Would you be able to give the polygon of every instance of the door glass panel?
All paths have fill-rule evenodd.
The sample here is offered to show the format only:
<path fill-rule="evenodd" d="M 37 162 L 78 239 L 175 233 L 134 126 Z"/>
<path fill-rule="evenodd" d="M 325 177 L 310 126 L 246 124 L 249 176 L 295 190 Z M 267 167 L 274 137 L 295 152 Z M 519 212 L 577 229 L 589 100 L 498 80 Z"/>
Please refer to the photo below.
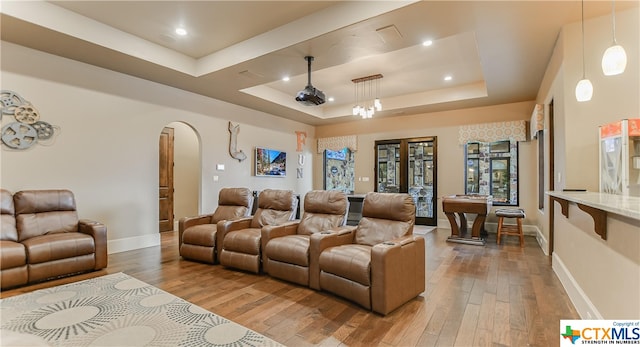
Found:
<path fill-rule="evenodd" d="M 416 208 L 416 217 L 433 217 L 433 195 L 434 191 L 433 178 L 433 142 L 417 142 L 415 143 L 409 143 L 408 170 L 408 179 L 409 187 L 408 192 L 413 198 Z"/>
<path fill-rule="evenodd" d="M 400 183 L 399 174 L 400 176 L 400 144 L 382 144 L 377 145 L 378 163 L 378 192 L 396 193 L 400 191 L 399 187 Z"/>

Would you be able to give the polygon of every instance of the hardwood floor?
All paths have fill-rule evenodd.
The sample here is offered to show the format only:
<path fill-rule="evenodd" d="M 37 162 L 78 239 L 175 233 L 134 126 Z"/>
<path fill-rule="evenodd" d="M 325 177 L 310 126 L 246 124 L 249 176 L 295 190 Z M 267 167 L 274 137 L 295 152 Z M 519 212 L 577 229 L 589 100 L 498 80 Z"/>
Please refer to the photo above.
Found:
<path fill-rule="evenodd" d="M 507 237 L 499 247 L 495 243 L 495 234 L 490 234 L 486 247 L 447 243 L 448 229 L 436 230 L 425 235 L 427 260 L 427 289 L 423 294 L 386 316 L 375 314 L 338 297 L 274 279 L 266 275 L 256 275 L 228 269 L 218 265 L 208 265 L 181 259 L 178 254 L 176 232 L 163 232 L 161 246 L 109 255 L 109 269 L 0 292 L 2 298 L 111 273 L 123 272 L 155 286 L 256 331 L 288 346 L 307 346 L 311 345 L 340 346 L 559 346 L 560 319 L 580 319 L 551 267 L 550 259 L 545 256 L 533 237 L 525 237 L 525 248 L 520 249 L 517 237 Z"/>

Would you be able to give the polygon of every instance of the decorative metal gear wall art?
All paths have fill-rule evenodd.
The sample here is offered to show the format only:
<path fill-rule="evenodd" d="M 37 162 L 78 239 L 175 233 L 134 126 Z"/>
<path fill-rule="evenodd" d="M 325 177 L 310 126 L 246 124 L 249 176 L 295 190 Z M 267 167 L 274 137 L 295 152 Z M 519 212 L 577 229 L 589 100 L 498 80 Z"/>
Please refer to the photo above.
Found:
<path fill-rule="evenodd" d="M 60 128 L 40 120 L 40 115 L 37 109 L 33 105 L 18 94 L 9 90 L 2 90 L 0 93 L 0 117 L 9 116 L 13 116 L 15 121 L 2 126 L 0 137 L 3 144 L 11 149 L 20 150 L 28 149 L 36 143 L 40 143 L 43 145 L 51 144 L 45 142 L 52 140 L 56 131 Z M 4 124 L 5 119 L 2 119 Z"/>

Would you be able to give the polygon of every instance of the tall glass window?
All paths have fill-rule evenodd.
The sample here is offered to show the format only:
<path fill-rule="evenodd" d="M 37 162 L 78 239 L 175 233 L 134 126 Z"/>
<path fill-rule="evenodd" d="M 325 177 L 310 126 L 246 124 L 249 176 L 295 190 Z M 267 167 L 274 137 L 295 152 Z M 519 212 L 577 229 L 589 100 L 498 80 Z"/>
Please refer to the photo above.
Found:
<path fill-rule="evenodd" d="M 489 143 L 478 142 L 465 144 L 465 194 L 492 195 L 494 205 L 500 205 L 517 206 L 519 202 L 518 185 L 518 145 L 517 141 L 509 141 L 508 140 Z"/>
<path fill-rule="evenodd" d="M 324 151 L 324 190 L 337 190 L 345 192 L 347 194 L 353 194 L 355 181 L 354 168 L 354 153 L 346 147 L 339 151 L 327 150 Z"/>

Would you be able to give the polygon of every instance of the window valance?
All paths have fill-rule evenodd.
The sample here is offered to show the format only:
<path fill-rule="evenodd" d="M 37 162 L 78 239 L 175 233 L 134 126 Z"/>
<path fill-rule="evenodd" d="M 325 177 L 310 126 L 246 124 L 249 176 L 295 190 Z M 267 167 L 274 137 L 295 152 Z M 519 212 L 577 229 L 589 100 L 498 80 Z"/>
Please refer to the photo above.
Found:
<path fill-rule="evenodd" d="M 530 124 L 530 134 L 532 139 L 537 139 L 538 130 L 539 131 L 544 129 L 544 108 L 542 104 L 536 104 L 532 113 Z"/>
<path fill-rule="evenodd" d="M 525 120 L 521 120 L 517 121 L 510 121 L 491 123 L 486 123 L 460 126 L 459 131 L 459 144 L 465 144 L 469 142 L 493 142 L 506 140 L 521 141 L 526 141 L 526 135 L 527 133 Z"/>
<path fill-rule="evenodd" d="M 327 149 L 335 151 L 339 151 L 346 147 L 353 151 L 357 151 L 357 137 L 354 135 L 350 136 L 346 136 L 323 138 L 318 138 L 317 142 L 317 153 L 321 154 Z"/>

